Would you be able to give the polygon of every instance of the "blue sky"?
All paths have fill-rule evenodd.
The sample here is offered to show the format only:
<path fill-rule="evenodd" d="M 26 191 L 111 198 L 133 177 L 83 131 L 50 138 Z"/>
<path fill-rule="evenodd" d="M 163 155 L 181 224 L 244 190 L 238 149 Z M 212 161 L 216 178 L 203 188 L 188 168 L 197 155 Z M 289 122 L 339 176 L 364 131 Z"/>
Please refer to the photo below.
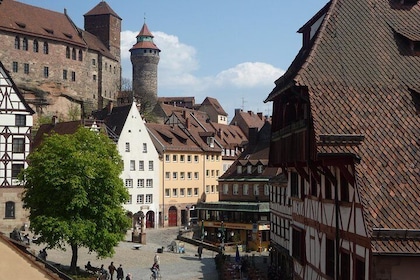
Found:
<path fill-rule="evenodd" d="M 129 48 L 135 43 L 137 35 L 145 21 L 154 36 L 154 41 L 161 50 L 158 77 L 158 96 L 194 96 L 197 103 L 201 103 L 206 96 L 217 98 L 229 116 L 229 120 L 233 119 L 235 107 L 246 111 L 263 112 L 266 116 L 272 113 L 271 102 L 264 105 L 263 101 L 274 87 L 274 81 L 282 75 L 289 66 L 301 47 L 302 35 L 296 31 L 328 2 L 327 0 L 295 0 L 291 1 L 269 0 L 227 0 L 200 1 L 188 0 L 154 0 L 150 1 L 130 0 L 107 0 L 108 5 L 122 18 L 122 57 L 123 77 L 131 80 L 132 76 Z M 19 0 L 21 2 L 59 12 L 66 11 L 77 26 L 83 28 L 83 15 L 95 6 L 101 0 L 76 0 L 72 1 L 52 0 Z"/>

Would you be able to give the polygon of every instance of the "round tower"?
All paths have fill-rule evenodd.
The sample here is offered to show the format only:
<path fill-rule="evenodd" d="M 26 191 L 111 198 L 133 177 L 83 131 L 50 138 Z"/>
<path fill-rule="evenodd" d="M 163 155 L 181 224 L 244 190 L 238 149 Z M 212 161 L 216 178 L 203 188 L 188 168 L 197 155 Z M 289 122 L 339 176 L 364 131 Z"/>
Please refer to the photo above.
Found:
<path fill-rule="evenodd" d="M 160 50 L 153 42 L 153 36 L 144 22 L 143 26 L 137 37 L 136 35 L 137 40 L 136 44 L 130 49 L 132 66 L 132 86 L 135 97 L 141 105 L 141 109 L 143 112 L 152 110 L 157 101 L 157 70 L 160 57 L 159 56 Z"/>

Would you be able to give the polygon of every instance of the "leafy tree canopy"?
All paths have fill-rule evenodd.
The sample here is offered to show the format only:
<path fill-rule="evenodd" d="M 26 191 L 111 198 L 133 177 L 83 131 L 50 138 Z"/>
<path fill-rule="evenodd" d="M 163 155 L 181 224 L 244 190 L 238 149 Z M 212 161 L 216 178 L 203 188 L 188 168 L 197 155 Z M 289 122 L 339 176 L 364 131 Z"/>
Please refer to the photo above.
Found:
<path fill-rule="evenodd" d="M 128 193 L 120 176 L 123 167 L 122 162 L 116 146 L 106 135 L 94 132 L 82 127 L 73 134 L 54 134 L 45 137 L 43 142 L 28 158 L 30 165 L 21 175 L 21 179 L 25 180 L 25 191 L 23 197 L 24 207 L 28 209 L 31 229 L 41 236 L 41 241 L 47 244 L 49 248 L 56 248 L 65 249 L 65 244 L 69 244 L 72 249 L 72 259 L 71 268 L 75 269 L 77 262 L 77 248 L 86 247 L 91 251 L 96 252 L 98 257 L 108 257 L 114 254 L 114 248 L 124 237 L 126 230 L 130 224 L 122 205 L 128 198 Z"/>

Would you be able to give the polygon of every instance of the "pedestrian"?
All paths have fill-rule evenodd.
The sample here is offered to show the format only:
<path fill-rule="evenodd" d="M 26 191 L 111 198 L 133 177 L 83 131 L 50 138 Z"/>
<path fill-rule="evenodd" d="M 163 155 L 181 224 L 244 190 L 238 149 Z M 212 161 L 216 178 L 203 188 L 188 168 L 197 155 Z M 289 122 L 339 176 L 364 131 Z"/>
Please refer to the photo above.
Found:
<path fill-rule="evenodd" d="M 202 257 L 203 247 L 202 245 L 199 245 L 197 251 L 199 259 L 201 260 Z"/>
<path fill-rule="evenodd" d="M 159 266 L 160 264 L 160 258 L 158 254 L 155 254 L 154 259 L 154 264 L 155 264 Z"/>
<path fill-rule="evenodd" d="M 126 280 L 132 280 L 131 273 L 128 273 L 126 277 Z"/>
<path fill-rule="evenodd" d="M 116 268 L 113 263 L 114 262 L 111 262 L 108 268 L 110 275 L 110 279 L 113 280 L 113 275 L 116 270 Z"/>
<path fill-rule="evenodd" d="M 123 280 L 124 276 L 123 267 L 122 269 L 122 264 L 120 264 L 117 270 L 117 280 Z"/>

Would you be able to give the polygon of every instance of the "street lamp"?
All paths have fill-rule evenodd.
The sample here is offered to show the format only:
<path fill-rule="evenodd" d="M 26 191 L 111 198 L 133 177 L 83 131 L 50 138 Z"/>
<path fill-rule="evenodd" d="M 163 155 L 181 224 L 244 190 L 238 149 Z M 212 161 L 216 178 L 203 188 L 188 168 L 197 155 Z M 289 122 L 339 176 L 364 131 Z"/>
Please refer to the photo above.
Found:
<path fill-rule="evenodd" d="M 225 237 L 224 227 L 224 223 L 222 220 L 221 225 L 221 230 L 218 234 L 217 236 L 220 238 L 221 238 L 221 249 L 223 252 L 225 245 L 224 246 Z"/>

